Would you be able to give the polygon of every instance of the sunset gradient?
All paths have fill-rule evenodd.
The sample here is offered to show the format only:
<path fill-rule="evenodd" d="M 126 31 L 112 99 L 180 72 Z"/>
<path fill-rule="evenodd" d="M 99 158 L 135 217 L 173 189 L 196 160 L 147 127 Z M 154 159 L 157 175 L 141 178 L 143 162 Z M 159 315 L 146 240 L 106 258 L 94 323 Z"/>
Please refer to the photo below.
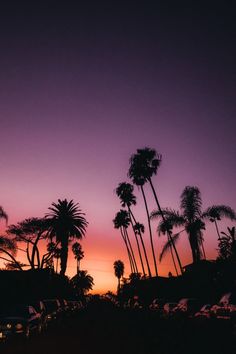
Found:
<path fill-rule="evenodd" d="M 230 14 L 218 11 L 211 14 L 207 10 L 199 22 L 198 12 L 184 12 L 175 15 L 167 9 L 136 6 L 123 9 L 121 5 L 115 9 L 105 6 L 64 11 L 60 9 L 44 11 L 43 6 L 37 11 L 9 11 L 5 14 L 1 13 L 0 30 L 1 53 L 0 74 L 0 141 L 1 193 L 0 204 L 9 215 L 9 225 L 30 217 L 41 217 L 46 214 L 51 203 L 64 198 L 78 202 L 89 223 L 86 236 L 81 243 L 86 254 L 80 266 L 95 278 L 94 292 L 115 291 L 117 284 L 113 269 L 114 260 L 121 259 L 125 264 L 125 277 L 130 273 L 127 256 L 118 230 L 114 229 L 112 221 L 120 206 L 115 190 L 119 183 L 128 180 L 129 157 L 139 148 L 147 146 L 152 147 L 162 154 L 163 161 L 157 175 L 153 178 L 161 206 L 179 209 L 180 195 L 186 185 L 197 185 L 202 193 L 203 209 L 214 204 L 227 204 L 236 210 L 235 124 L 235 63 L 232 46 Z M 207 259 L 216 258 L 217 238 L 213 224 L 208 222 L 204 236 Z M 177 246 L 184 265 L 191 261 L 187 236 L 183 236 Z M 134 210 L 139 221 L 146 225 L 145 213 L 140 192 L 135 188 L 138 203 Z M 167 275 L 169 271 L 174 272 L 170 257 L 166 255 L 159 267 L 159 275 Z M 76 271 L 76 263 L 71 254 L 68 264 L 67 275 L 72 276 Z M 154 232 L 157 256 L 165 240 Z M 146 185 L 151 211 L 156 207 L 153 198 Z M 224 220 L 219 223 L 220 230 L 224 232 L 231 223 Z M 151 257 L 149 240 L 147 232 L 144 237 Z M 152 222 L 153 230 L 157 227 L 156 222 Z"/>

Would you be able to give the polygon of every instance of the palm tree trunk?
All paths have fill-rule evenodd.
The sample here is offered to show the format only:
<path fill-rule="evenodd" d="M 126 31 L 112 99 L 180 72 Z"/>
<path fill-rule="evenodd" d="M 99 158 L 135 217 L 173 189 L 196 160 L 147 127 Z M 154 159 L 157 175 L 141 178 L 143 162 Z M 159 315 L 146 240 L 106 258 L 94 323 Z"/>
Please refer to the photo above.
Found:
<path fill-rule="evenodd" d="M 61 243 L 61 268 L 60 273 L 61 275 L 65 275 L 66 270 L 67 266 L 68 250 L 68 240 L 63 239 L 63 241 Z"/>
<path fill-rule="evenodd" d="M 176 257 L 178 262 L 181 273 L 182 274 L 183 274 L 183 270 L 181 262 L 176 248 L 172 238 L 171 234 L 169 230 L 167 230 L 167 234 L 173 248 L 175 252 Z M 152 189 L 154 196 L 155 200 L 157 204 L 158 209 L 164 222 L 166 221 L 165 217 L 160 206 L 156 193 L 154 186 L 153 186 L 151 178 L 148 179 L 148 180 Z M 172 253 L 172 259 L 174 263 L 174 258 Z"/>
<path fill-rule="evenodd" d="M 139 273 L 136 261 L 133 250 L 128 234 L 127 229 L 124 229 L 126 236 L 126 237 L 130 250 L 133 260 L 135 271 L 135 273 Z"/>
<path fill-rule="evenodd" d="M 134 219 L 133 213 L 131 211 L 129 206 L 128 209 L 130 215 L 130 219 L 133 231 L 134 232 L 135 238 L 137 245 L 139 256 L 141 264 L 143 274 L 145 277 L 145 272 L 142 256 L 140 249 L 139 243 L 138 240 L 134 227 L 133 221 L 131 217 L 133 217 Z M 136 223 L 135 218 L 134 220 L 135 224 Z"/>
<path fill-rule="evenodd" d="M 126 238 L 124 234 L 124 230 L 123 232 L 122 228 L 120 228 L 120 231 L 126 247 L 129 260 L 130 264 L 131 273 L 134 273 L 135 272 L 133 264 L 133 262 L 130 252 L 127 242 Z"/>
<path fill-rule="evenodd" d="M 218 226 L 216 219 L 214 219 L 214 222 L 218 236 L 218 239 L 220 242 L 221 238 L 219 231 Z"/>
<path fill-rule="evenodd" d="M 152 231 L 151 226 L 149 212 L 146 198 L 143 187 L 141 184 L 141 190 L 145 206 L 147 216 L 148 224 L 150 239 L 151 246 L 154 263 L 156 277 L 157 275 L 158 277 L 157 264 L 154 249 L 153 239 L 152 235 Z"/>
<path fill-rule="evenodd" d="M 152 276 L 149 263 L 146 250 L 144 242 L 142 236 L 141 232 L 140 231 L 138 232 L 140 239 L 143 250 L 145 259 L 147 266 L 149 278 L 153 277 Z M 136 225 L 136 223 L 137 223 L 134 216 L 132 212 L 131 213 L 131 214 Z"/>

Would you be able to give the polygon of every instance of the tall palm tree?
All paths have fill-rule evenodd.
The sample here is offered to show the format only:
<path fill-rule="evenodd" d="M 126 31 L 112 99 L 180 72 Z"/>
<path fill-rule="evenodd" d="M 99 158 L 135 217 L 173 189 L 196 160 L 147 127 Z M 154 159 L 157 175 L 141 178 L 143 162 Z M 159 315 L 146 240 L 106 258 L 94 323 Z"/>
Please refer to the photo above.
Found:
<path fill-rule="evenodd" d="M 203 212 L 203 218 L 207 218 L 212 222 L 214 222 L 218 237 L 218 240 L 222 239 L 221 238 L 219 230 L 217 221 L 219 221 L 224 217 L 234 221 L 236 220 L 236 214 L 234 210 L 230 207 L 225 205 L 214 205 L 208 208 L 207 208 L 205 212 Z"/>
<path fill-rule="evenodd" d="M 140 182 L 142 186 L 147 182 L 150 184 L 158 210 L 164 222 L 165 220 L 165 216 L 161 208 L 152 180 L 152 176 L 157 174 L 157 171 L 160 166 L 162 160 L 162 156 L 153 149 L 146 147 L 142 149 L 137 149 L 137 153 L 132 155 L 130 159 L 130 163 L 129 174 L 130 178 Z M 170 242 L 171 248 L 173 247 L 181 272 L 183 272 L 181 262 L 174 242 L 173 242 L 171 233 L 167 229 L 167 235 Z M 175 264 L 173 253 L 172 255 L 173 263 Z"/>
<path fill-rule="evenodd" d="M 152 276 L 147 254 L 146 250 L 142 236 L 143 233 L 144 235 L 145 230 L 144 225 L 138 222 L 136 222 L 136 224 L 134 226 L 134 232 L 138 234 L 140 237 L 140 239 L 144 253 L 145 260 L 147 265 L 149 277 L 151 278 Z"/>
<path fill-rule="evenodd" d="M 120 260 L 118 260 L 114 262 L 114 267 L 115 275 L 118 279 L 117 296 L 120 292 L 120 279 L 123 277 L 124 273 L 124 263 Z"/>
<path fill-rule="evenodd" d="M 88 223 L 84 216 L 85 214 L 81 212 L 78 206 L 78 203 L 74 204 L 73 200 L 67 201 L 67 199 L 63 200 L 58 199 L 58 203 L 52 203 L 52 206 L 48 209 L 52 212 L 46 215 L 46 217 L 49 218 L 50 222 L 49 232 L 48 233 L 50 238 L 56 237 L 57 242 L 59 242 L 61 247 L 61 269 L 60 274 L 65 275 L 66 270 L 67 266 L 68 250 L 68 245 L 70 240 L 75 239 L 81 239 L 85 234 Z"/>
<path fill-rule="evenodd" d="M 165 216 L 165 221 L 162 220 L 159 224 L 158 229 L 160 233 L 165 233 L 167 229 L 172 230 L 173 227 L 183 227 L 187 233 L 191 249 L 193 261 L 195 263 L 199 261 L 202 257 L 204 253 L 203 244 L 203 230 L 205 230 L 205 224 L 204 219 L 206 218 L 217 217 L 217 215 L 226 216 L 226 211 L 231 211 L 227 216 L 234 217 L 234 213 L 232 209 L 228 207 L 222 206 L 215 206 L 207 208 L 206 211 L 202 212 L 202 200 L 200 191 L 197 187 L 191 186 L 186 186 L 181 195 L 181 204 L 180 202 L 181 213 L 172 209 L 167 208 L 162 211 Z M 160 216 L 159 210 L 152 212 L 151 218 L 155 218 Z M 167 242 L 162 251 L 162 256 L 169 248 L 170 244 L 171 243 Z M 174 243 L 178 241 L 180 233 L 173 236 Z"/>
<path fill-rule="evenodd" d="M 79 242 L 75 242 L 72 246 L 72 251 L 74 255 L 75 260 L 76 258 L 77 266 L 77 273 L 79 272 L 80 268 L 80 262 L 83 258 L 84 256 L 84 252 L 83 252 L 81 244 Z"/>
<path fill-rule="evenodd" d="M 140 187 L 142 195 L 144 202 L 147 217 L 149 233 L 151 247 L 154 264 L 155 272 L 156 276 L 158 276 L 157 264 L 156 257 L 155 253 L 154 248 L 153 238 L 149 212 L 146 196 L 144 191 L 144 187 L 145 182 L 144 178 L 141 177 L 136 175 L 136 167 L 132 164 L 131 163 L 129 170 L 128 175 L 132 181 L 136 186 Z"/>
<path fill-rule="evenodd" d="M 142 269 L 144 275 L 145 275 L 145 271 L 142 256 L 138 239 L 137 234 L 138 232 L 141 239 L 142 237 L 141 233 L 139 233 L 139 229 L 136 229 L 136 233 L 134 227 L 134 223 L 136 223 L 136 220 L 132 211 L 131 210 L 131 205 L 136 205 L 136 198 L 133 193 L 133 191 L 134 187 L 129 183 L 123 182 L 121 183 L 120 183 L 116 189 L 116 193 L 119 198 L 120 198 L 122 208 L 123 207 L 127 207 L 129 214 L 132 227 L 132 228 L 134 232 L 136 242 L 139 256 Z"/>
<path fill-rule="evenodd" d="M 134 254 L 127 230 L 127 229 L 130 224 L 130 217 L 127 211 L 121 209 L 116 215 L 113 221 L 114 226 L 115 228 L 120 230 L 121 235 L 126 247 L 129 260 L 130 264 L 131 272 L 138 273 L 136 261 L 134 255 Z"/>

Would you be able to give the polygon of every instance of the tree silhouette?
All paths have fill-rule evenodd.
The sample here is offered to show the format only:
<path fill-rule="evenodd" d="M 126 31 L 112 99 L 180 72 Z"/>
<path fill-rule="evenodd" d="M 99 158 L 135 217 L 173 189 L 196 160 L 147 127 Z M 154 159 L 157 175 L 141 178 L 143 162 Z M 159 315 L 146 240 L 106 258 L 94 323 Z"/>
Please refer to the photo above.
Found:
<path fill-rule="evenodd" d="M 136 242 L 139 256 L 142 269 L 144 275 L 145 275 L 145 271 L 142 256 L 138 239 L 137 235 L 138 233 L 140 238 L 142 238 L 142 234 L 140 232 L 139 234 L 139 229 L 135 229 L 137 230 L 135 232 L 134 225 L 136 224 L 136 220 L 132 211 L 131 210 L 131 205 L 136 205 L 136 198 L 133 193 L 133 187 L 130 183 L 122 182 L 124 183 L 120 183 L 116 189 L 116 193 L 119 198 L 120 198 L 122 208 L 123 207 L 127 207 L 132 227 L 132 228 L 134 232 Z M 142 241 L 142 245 L 144 244 Z"/>
<path fill-rule="evenodd" d="M 0 207 L 0 219 L 5 219 L 7 223 L 8 219 L 8 215 L 7 214 L 1 206 Z"/>
<path fill-rule="evenodd" d="M 8 257 L 9 258 L 6 258 L 2 256 L 0 258 L 4 260 L 8 263 L 14 264 L 15 268 L 16 269 L 23 270 L 21 263 L 17 261 L 15 257 L 17 249 L 16 244 L 16 242 L 8 237 L 4 236 L 0 236 L 0 254 L 2 254 L 2 253 Z"/>
<path fill-rule="evenodd" d="M 212 222 L 214 222 L 216 229 L 218 237 L 218 240 L 222 239 L 221 238 L 218 226 L 217 221 L 219 221 L 224 217 L 229 219 L 233 221 L 236 220 L 236 214 L 234 210 L 230 207 L 225 205 L 214 205 L 210 207 L 204 212 L 203 213 L 203 218 L 207 218 Z"/>
<path fill-rule="evenodd" d="M 61 248 L 61 269 L 60 273 L 65 276 L 67 265 L 68 251 L 68 247 L 69 241 L 75 238 L 80 240 L 85 234 L 86 228 L 88 223 L 84 216 L 85 214 L 81 212 L 77 204 L 74 203 L 73 200 L 67 201 L 67 199 L 63 200 L 58 199 L 58 203 L 52 203 L 52 207 L 49 207 L 50 213 L 46 215 L 50 222 L 49 231 L 49 235 L 51 238 L 55 237 L 60 244 Z"/>
<path fill-rule="evenodd" d="M 49 255 L 43 255 L 42 260 L 40 258 L 40 253 L 38 245 L 41 240 L 45 240 L 47 237 L 47 233 L 49 225 L 49 221 L 45 218 L 38 218 L 32 217 L 34 218 L 29 218 L 24 220 L 20 222 L 15 225 L 11 225 L 8 227 L 7 234 L 15 236 L 15 241 L 22 242 L 26 243 L 26 248 L 27 249 L 23 250 L 26 254 L 30 265 L 32 269 L 37 268 L 43 268 Z"/>
<path fill-rule="evenodd" d="M 221 232 L 222 235 L 219 240 L 219 255 L 218 259 L 223 260 L 227 260 L 236 261 L 236 232 L 235 227 L 229 228 L 228 226 L 227 231 L 228 229 L 228 234 L 224 232 Z"/>
<path fill-rule="evenodd" d="M 117 296 L 120 292 L 120 279 L 123 277 L 124 273 L 124 263 L 120 260 L 118 260 L 114 262 L 114 267 L 115 275 L 118 279 Z"/>
<path fill-rule="evenodd" d="M 80 268 L 80 262 L 83 258 L 84 256 L 84 252 L 82 251 L 82 247 L 80 243 L 76 242 L 72 245 L 72 251 L 77 262 L 77 273 L 79 272 Z"/>
<path fill-rule="evenodd" d="M 154 149 L 146 147 L 142 149 L 137 149 L 137 153 L 132 155 L 130 159 L 130 163 L 129 174 L 130 178 L 135 182 L 133 183 L 139 183 L 140 186 L 142 186 L 147 182 L 150 184 L 158 210 L 164 222 L 165 220 L 165 216 L 162 212 L 160 205 L 152 180 L 152 176 L 156 175 L 157 171 L 160 166 L 162 159 L 161 155 L 157 153 Z M 175 261 L 172 252 L 172 246 L 176 256 L 181 272 L 183 272 L 181 262 L 174 242 L 173 242 L 171 233 L 167 229 L 167 234 L 171 249 L 171 253 L 174 265 L 175 265 Z M 153 243 L 152 245 L 152 251 L 154 254 Z M 151 242 L 152 244 L 152 237 Z M 156 271 L 157 274 L 157 268 Z"/>
<path fill-rule="evenodd" d="M 131 272 L 138 272 L 136 263 L 131 243 L 130 242 L 128 234 L 127 229 L 130 224 L 130 219 L 129 215 L 127 211 L 121 209 L 116 215 L 113 221 L 114 225 L 115 228 L 120 230 L 121 235 L 126 247 L 128 256 L 130 263 Z"/>
<path fill-rule="evenodd" d="M 78 296 L 83 296 L 90 290 L 92 290 L 94 284 L 93 279 L 94 278 L 90 275 L 88 273 L 86 270 L 80 270 L 75 276 L 71 278 L 71 283 L 76 292 Z"/>

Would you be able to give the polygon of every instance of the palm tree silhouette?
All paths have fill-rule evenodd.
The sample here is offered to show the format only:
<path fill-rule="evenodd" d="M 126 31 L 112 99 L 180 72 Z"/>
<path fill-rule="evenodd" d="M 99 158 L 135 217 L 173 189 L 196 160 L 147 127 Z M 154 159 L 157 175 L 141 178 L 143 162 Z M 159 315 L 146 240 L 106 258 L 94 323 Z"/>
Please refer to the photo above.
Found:
<path fill-rule="evenodd" d="M 236 259 L 236 231 L 235 227 L 230 228 L 228 227 L 227 226 L 228 234 L 222 231 L 221 234 L 223 235 L 219 240 L 219 255 L 218 259 L 226 260 L 230 260 L 235 261 Z"/>
<path fill-rule="evenodd" d="M 115 275 L 118 279 L 117 296 L 120 292 L 120 279 L 123 277 L 124 273 L 124 263 L 120 260 L 118 260 L 114 262 L 114 267 Z"/>
<path fill-rule="evenodd" d="M 136 222 L 136 224 L 134 226 L 134 232 L 138 234 L 140 237 L 140 239 L 144 253 L 145 260 L 147 265 L 149 277 L 152 277 L 149 263 L 147 255 L 146 250 L 143 239 L 142 234 L 144 234 L 145 230 L 144 225 L 138 222 Z"/>
<path fill-rule="evenodd" d="M 81 212 L 78 206 L 78 203 L 74 204 L 73 200 L 67 201 L 67 199 L 63 200 L 59 199 L 57 204 L 52 202 L 52 207 L 48 208 L 52 212 L 45 216 L 50 219 L 49 236 L 51 238 L 56 237 L 57 242 L 59 242 L 61 246 L 61 256 L 60 254 L 61 262 L 61 269 L 60 274 L 65 275 L 66 270 L 67 266 L 68 250 L 68 245 L 70 240 L 75 238 L 80 240 L 85 234 L 86 228 L 88 223 L 84 216 L 85 214 Z"/>
<path fill-rule="evenodd" d="M 83 258 L 84 256 L 84 252 L 82 251 L 82 247 L 80 243 L 79 242 L 75 242 L 72 246 L 72 251 L 77 262 L 77 273 L 79 272 L 80 268 L 80 262 Z"/>
<path fill-rule="evenodd" d="M 86 294 L 89 290 L 92 290 L 94 284 L 93 279 L 94 278 L 90 275 L 88 273 L 86 270 L 80 270 L 75 276 L 71 278 L 71 283 L 76 292 L 78 296 L 82 296 Z"/>
<path fill-rule="evenodd" d="M 218 226 L 217 221 L 220 221 L 223 217 L 228 218 L 233 221 L 236 220 L 236 214 L 234 210 L 230 207 L 225 205 L 214 205 L 206 209 L 206 211 L 202 213 L 203 218 L 207 218 L 212 222 L 214 222 L 218 237 L 218 240 L 222 239 L 221 238 Z"/>
<path fill-rule="evenodd" d="M 128 234 L 127 229 L 130 224 L 130 219 L 129 215 L 127 211 L 121 209 L 116 215 L 113 221 L 114 226 L 115 228 L 120 230 L 121 235 L 126 247 L 129 260 L 130 264 L 131 272 L 138 273 L 137 266 L 132 247 Z"/>
<path fill-rule="evenodd" d="M 130 159 L 130 164 L 129 173 L 128 173 L 130 177 L 135 183 L 139 183 L 140 187 L 144 185 L 144 183 L 149 182 L 160 214 L 164 222 L 165 220 L 165 216 L 162 211 L 152 180 L 152 176 L 156 174 L 159 167 L 161 163 L 162 159 L 161 155 L 157 153 L 154 149 L 146 147 L 142 149 L 137 149 L 137 153 L 132 155 Z M 171 251 L 172 253 L 172 246 L 176 256 L 181 272 L 183 272 L 181 263 L 174 241 L 173 243 L 171 232 L 167 231 L 167 235 L 170 242 Z M 153 242 L 150 234 L 152 247 L 152 251 L 154 254 Z M 174 265 L 175 265 L 174 255 L 171 253 Z"/>
<path fill-rule="evenodd" d="M 136 198 L 133 193 L 133 191 L 134 187 L 130 184 L 125 182 L 121 183 L 120 183 L 116 189 L 116 193 L 119 198 L 120 198 L 122 208 L 123 207 L 127 207 L 129 214 L 132 227 L 132 228 L 134 232 L 136 242 L 141 265 L 143 273 L 145 276 L 145 271 L 142 256 L 138 239 L 137 234 L 139 234 L 141 240 L 142 236 L 142 234 L 138 231 L 140 230 L 136 228 L 136 232 L 134 228 L 134 222 L 136 225 L 136 220 L 132 211 L 131 210 L 131 205 L 136 205 Z M 142 241 L 142 245 L 144 244 Z"/>

